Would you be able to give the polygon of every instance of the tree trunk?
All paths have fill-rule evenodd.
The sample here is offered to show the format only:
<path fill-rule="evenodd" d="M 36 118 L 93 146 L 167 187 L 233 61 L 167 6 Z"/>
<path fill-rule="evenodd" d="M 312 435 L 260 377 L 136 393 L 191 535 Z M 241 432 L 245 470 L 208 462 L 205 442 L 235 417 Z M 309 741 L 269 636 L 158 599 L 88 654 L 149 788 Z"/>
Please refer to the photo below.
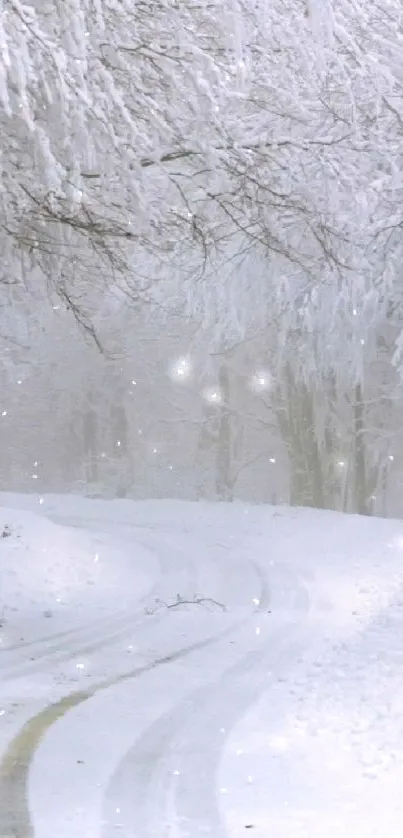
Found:
<path fill-rule="evenodd" d="M 364 433 L 365 423 L 363 397 L 361 384 L 357 384 L 354 393 L 355 396 L 353 409 L 354 425 L 354 511 L 362 515 L 370 515 L 368 492 L 368 480 L 366 462 L 366 457 Z"/>
<path fill-rule="evenodd" d="M 218 499 L 224 501 L 233 501 L 233 490 L 231 478 L 231 426 L 230 403 L 230 381 L 228 367 L 222 362 L 219 374 L 219 381 L 221 398 L 221 402 L 219 408 L 219 420 L 217 446 L 216 461 L 216 491 Z"/>
<path fill-rule="evenodd" d="M 321 453 L 315 432 L 314 402 L 312 393 L 305 384 L 296 382 L 290 367 L 286 367 L 285 374 L 286 385 L 282 397 L 282 408 L 277 411 L 277 415 L 280 429 L 289 454 L 290 472 L 290 505 L 320 508 L 325 508 L 323 467 Z"/>
<path fill-rule="evenodd" d="M 214 495 L 212 484 L 212 475 L 214 470 L 215 452 L 218 437 L 217 428 L 217 408 L 205 402 L 202 409 L 202 418 L 198 437 L 195 461 L 196 481 L 196 495 L 198 500 L 205 499 L 212 499 Z"/>
<path fill-rule="evenodd" d="M 112 441 L 115 453 L 117 469 L 117 481 L 116 492 L 118 497 L 125 497 L 133 481 L 132 457 L 129 448 L 129 426 L 125 407 L 123 403 L 123 394 L 118 394 L 122 402 L 113 406 L 111 419 L 112 431 Z"/>
<path fill-rule="evenodd" d="M 85 478 L 87 483 L 96 483 L 99 477 L 98 460 L 98 424 L 96 410 L 92 406 L 87 409 L 84 417 L 83 428 L 84 451 L 85 463 Z"/>

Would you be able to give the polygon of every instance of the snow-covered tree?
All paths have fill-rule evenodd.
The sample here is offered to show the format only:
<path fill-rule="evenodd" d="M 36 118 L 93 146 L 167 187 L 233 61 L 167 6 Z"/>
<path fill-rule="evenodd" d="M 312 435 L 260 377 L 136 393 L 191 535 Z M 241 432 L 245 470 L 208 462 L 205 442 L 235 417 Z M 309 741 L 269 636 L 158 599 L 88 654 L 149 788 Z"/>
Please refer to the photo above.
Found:
<path fill-rule="evenodd" d="M 7 335 L 23 354 L 28 322 L 41 322 L 38 312 L 46 299 L 45 279 L 105 353 L 111 347 L 109 321 L 124 323 L 125 298 L 144 316 L 146 302 L 161 325 L 177 317 L 176 339 L 182 329 L 200 371 L 198 410 L 194 391 L 188 415 L 203 425 L 201 395 L 209 379 L 226 393 L 217 406 L 217 479 L 224 496 L 244 462 L 229 463 L 229 454 L 245 429 L 250 410 L 238 411 L 239 371 L 249 350 L 235 349 L 244 343 L 252 348 L 251 370 L 268 368 L 272 381 L 266 409 L 276 422 L 289 457 L 294 501 L 364 508 L 378 486 L 390 454 L 382 439 L 394 432 L 400 395 L 397 373 L 401 352 L 402 173 L 400 155 L 403 127 L 402 55 L 403 25 L 399 4 L 391 1 L 297 0 L 286 8 L 282 0 L 157 0 L 145 3 L 126 0 L 55 0 L 51 2 L 3 0 L 0 22 L 0 128 L 2 135 L 0 215 L 1 267 L 1 335 Z M 121 437 L 126 456 L 118 455 L 118 471 L 130 456 L 132 414 L 125 403 L 126 381 L 91 362 L 95 385 L 79 380 L 83 416 L 93 400 L 106 417 L 101 380 L 108 378 L 110 424 Z M 370 444 L 369 427 L 383 429 Z M 88 435 L 101 446 L 102 429 Z M 197 340 L 190 341 L 191 321 L 196 325 Z M 380 340 L 385 340 L 379 365 Z"/>
<path fill-rule="evenodd" d="M 100 273 L 108 284 L 123 271 L 125 281 L 144 278 L 144 249 L 173 260 L 191 247 L 196 266 L 206 259 L 213 245 L 224 249 L 239 233 L 279 261 L 316 276 L 327 266 L 338 272 L 350 261 L 363 225 L 350 223 L 352 193 L 356 207 L 376 194 L 375 179 L 386 185 L 397 153 L 390 156 L 383 176 L 373 159 L 374 145 L 380 159 L 379 137 L 385 140 L 399 119 L 394 104 L 398 28 L 392 17 L 378 29 L 376 12 L 363 2 L 340 4 L 333 14 L 331 2 L 320 5 L 298 0 L 285 13 L 282 1 L 223 0 L 156 1 L 152 2 L 64 0 L 46 3 L 4 0 L 0 37 L 2 53 L 3 148 L 2 235 L 11 248 L 2 271 L 16 271 L 13 246 L 32 256 L 39 254 L 44 268 L 73 299 L 83 300 L 85 288 L 99 282 Z"/>

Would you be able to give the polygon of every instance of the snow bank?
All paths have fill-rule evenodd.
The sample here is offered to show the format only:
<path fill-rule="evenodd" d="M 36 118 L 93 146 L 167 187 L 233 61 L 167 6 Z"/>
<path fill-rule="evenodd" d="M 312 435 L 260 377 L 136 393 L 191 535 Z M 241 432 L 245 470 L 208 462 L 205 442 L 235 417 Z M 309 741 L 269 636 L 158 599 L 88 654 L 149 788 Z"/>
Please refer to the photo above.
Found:
<path fill-rule="evenodd" d="M 154 581 L 156 568 L 154 559 L 149 552 L 139 545 L 128 555 L 126 542 L 122 544 L 116 536 L 76 530 L 56 524 L 44 517 L 25 510 L 0 507 L 0 617 L 6 631 L 21 625 L 21 621 L 29 620 L 33 629 L 33 617 L 53 619 L 46 629 L 54 631 L 56 621 L 64 625 L 67 620 L 93 616 L 95 611 L 108 612 L 128 608 L 150 589 Z"/>

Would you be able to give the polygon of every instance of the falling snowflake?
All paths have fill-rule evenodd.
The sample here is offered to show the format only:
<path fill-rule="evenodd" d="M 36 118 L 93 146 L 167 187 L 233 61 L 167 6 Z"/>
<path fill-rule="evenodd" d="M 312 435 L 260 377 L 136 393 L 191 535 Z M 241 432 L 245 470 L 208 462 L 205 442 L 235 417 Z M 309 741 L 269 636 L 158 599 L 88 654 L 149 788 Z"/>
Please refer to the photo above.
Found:
<path fill-rule="evenodd" d="M 206 388 L 203 392 L 203 396 L 204 400 L 211 404 L 215 404 L 219 405 L 222 401 L 222 397 L 219 388 Z"/>
<path fill-rule="evenodd" d="M 250 382 L 250 387 L 254 392 L 261 393 L 267 391 L 271 388 L 272 384 L 272 379 L 271 374 L 267 371 L 263 370 L 259 370 L 253 374 L 252 378 Z"/>
<path fill-rule="evenodd" d="M 192 365 L 190 359 L 187 357 L 180 357 L 173 362 L 170 367 L 169 374 L 172 380 L 179 382 L 189 380 L 192 374 Z"/>

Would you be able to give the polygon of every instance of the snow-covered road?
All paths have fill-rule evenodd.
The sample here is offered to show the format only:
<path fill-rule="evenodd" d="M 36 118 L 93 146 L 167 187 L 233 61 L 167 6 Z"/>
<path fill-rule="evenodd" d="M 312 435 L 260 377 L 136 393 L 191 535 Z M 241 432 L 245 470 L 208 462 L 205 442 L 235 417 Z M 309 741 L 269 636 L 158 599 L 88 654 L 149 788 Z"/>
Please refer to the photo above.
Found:
<path fill-rule="evenodd" d="M 225 605 L 227 613 L 194 614 L 196 606 L 178 614 L 163 610 L 159 623 L 143 624 L 137 636 L 137 649 L 155 649 L 157 656 L 117 683 L 97 691 L 93 699 L 85 702 L 53 729 L 35 756 L 39 769 L 32 789 L 33 811 L 37 813 L 38 835 L 44 838 L 56 829 L 58 835 L 108 836 L 140 834 L 144 837 L 172 832 L 174 823 L 181 825 L 179 835 L 219 834 L 219 820 L 214 802 L 216 763 L 227 734 L 245 709 L 268 686 L 267 669 L 280 653 L 281 641 L 287 628 L 286 654 L 301 648 L 301 633 L 297 644 L 296 630 L 306 618 L 307 596 L 296 580 L 289 576 L 287 588 L 280 588 L 287 616 L 276 620 L 269 596 L 269 565 L 265 574 L 252 559 L 238 561 L 227 551 L 202 561 L 199 550 L 188 536 L 181 541 L 177 535 L 172 545 L 168 538 L 159 542 L 160 554 L 167 553 L 171 556 L 171 591 L 183 591 L 190 600 L 195 591 L 208 591 L 208 596 Z M 87 731 L 84 742 L 78 744 L 77 729 Z M 49 807 L 49 776 L 51 780 L 53 806 Z M 97 725 L 90 725 L 94 712 L 99 721 Z M 105 761 L 99 764 L 100 751 Z"/>
<path fill-rule="evenodd" d="M 364 635 L 381 615 L 399 612 L 401 528 L 396 522 L 368 522 L 325 514 L 174 504 L 112 504 L 47 498 L 40 511 L 52 521 L 55 550 L 63 532 L 95 536 L 86 552 L 97 567 L 114 563 L 94 580 L 79 572 L 69 590 L 72 603 L 47 620 L 41 611 L 42 637 L 35 605 L 29 622 L 29 597 L 4 624 L 1 657 L 1 690 L 0 833 L 3 838 L 110 838 L 136 836 L 159 838 L 231 838 L 251 828 L 256 835 L 312 836 L 312 801 L 287 805 L 303 784 L 307 763 L 301 763 L 301 707 L 308 706 L 312 683 L 316 683 L 318 729 L 332 731 L 344 711 L 348 728 L 347 707 L 339 707 L 323 721 L 322 694 L 328 701 L 332 672 L 353 639 Z M 343 831 L 343 796 L 337 795 L 337 812 L 320 812 L 321 831 L 329 834 L 337 813 L 338 834 Z M 315 779 L 334 770 L 312 737 L 308 748 L 316 750 Z M 7 498 L 7 505 L 32 509 L 32 500 Z M 366 818 L 365 828 L 354 833 L 369 838 L 378 835 Z M 352 815 L 347 806 L 344 827 L 347 831 Z M 16 638 L 22 626 L 25 640 Z M 396 793 L 395 813 L 401 803 Z M 49 631 L 54 618 L 57 631 Z M 365 745 L 365 729 L 359 742 Z"/>

